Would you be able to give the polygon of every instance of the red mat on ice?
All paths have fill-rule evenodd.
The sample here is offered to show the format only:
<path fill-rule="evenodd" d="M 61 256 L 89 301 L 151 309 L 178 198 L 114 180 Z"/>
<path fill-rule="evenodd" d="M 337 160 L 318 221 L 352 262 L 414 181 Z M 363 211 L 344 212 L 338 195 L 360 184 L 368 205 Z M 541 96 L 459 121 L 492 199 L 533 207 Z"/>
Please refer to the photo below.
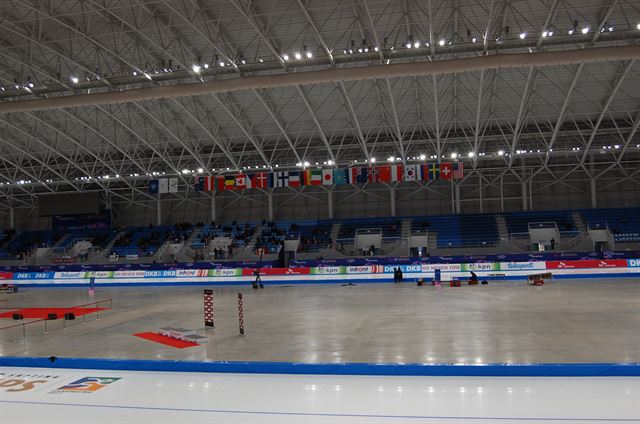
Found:
<path fill-rule="evenodd" d="M 46 319 L 49 313 L 53 313 L 57 314 L 58 318 L 63 318 L 65 313 L 72 312 L 77 316 L 80 316 L 105 310 L 108 308 L 89 308 L 79 307 L 75 308 L 26 308 L 11 310 L 0 313 L 0 318 L 12 318 L 14 313 L 21 313 L 25 318 L 34 319 Z"/>
<path fill-rule="evenodd" d="M 147 332 L 143 333 L 137 333 L 132 335 L 151 341 L 169 346 L 182 349 L 183 348 L 198 346 L 198 344 L 196 343 L 179 340 L 151 332 Z"/>

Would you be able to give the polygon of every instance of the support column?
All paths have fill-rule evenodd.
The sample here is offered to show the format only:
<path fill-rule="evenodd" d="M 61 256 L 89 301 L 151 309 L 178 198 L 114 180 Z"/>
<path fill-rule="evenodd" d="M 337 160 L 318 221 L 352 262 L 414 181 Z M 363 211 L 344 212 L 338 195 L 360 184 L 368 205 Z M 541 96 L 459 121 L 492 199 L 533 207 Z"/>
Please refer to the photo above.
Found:
<path fill-rule="evenodd" d="M 482 178 L 480 174 L 481 173 L 478 174 L 479 178 L 479 201 L 480 213 L 483 213 L 483 195 Z"/>
<path fill-rule="evenodd" d="M 455 193 L 453 180 L 450 180 L 451 186 L 451 213 L 454 214 L 455 214 Z"/>
<path fill-rule="evenodd" d="M 273 197 L 273 193 L 271 192 L 267 192 L 268 204 L 268 219 L 269 221 L 273 221 L 274 220 L 274 216 Z"/>
<path fill-rule="evenodd" d="M 596 209 L 597 205 L 597 192 L 596 187 L 597 189 L 596 181 L 595 177 L 591 177 L 590 182 L 590 193 L 591 207 Z"/>
<path fill-rule="evenodd" d="M 505 211 L 504 204 L 504 191 L 503 187 L 504 181 L 504 175 L 501 175 L 500 180 L 500 202 L 501 212 L 505 213 L 503 212 Z"/>
<path fill-rule="evenodd" d="M 458 214 L 462 213 L 461 212 L 461 206 L 460 183 L 454 183 L 455 191 L 455 212 Z"/>
<path fill-rule="evenodd" d="M 521 184 L 521 190 L 522 208 L 523 212 L 528 210 L 528 202 L 527 185 L 527 181 L 523 180 Z"/>
<path fill-rule="evenodd" d="M 327 192 L 328 200 L 327 198 L 328 208 L 328 215 L 329 219 L 333 219 L 334 217 L 334 212 L 333 191 L 333 187 L 332 187 L 328 189 L 327 188 Z"/>
<path fill-rule="evenodd" d="M 15 230 L 15 213 L 14 208 L 12 205 L 9 209 L 9 228 L 13 230 L 14 228 Z"/>
<path fill-rule="evenodd" d="M 396 215 L 396 198 L 395 185 L 390 185 L 390 212 L 391 216 L 395 217 Z"/>
<path fill-rule="evenodd" d="M 533 210 L 533 174 L 532 176 L 528 181 L 528 194 L 529 210 Z"/>
<path fill-rule="evenodd" d="M 211 221 L 214 222 L 217 220 L 216 205 L 216 194 L 214 191 L 211 195 L 211 200 L 210 198 L 211 204 L 211 209 L 210 213 Z"/>
<path fill-rule="evenodd" d="M 160 194 L 158 193 L 156 202 L 157 218 L 157 225 L 161 225 L 162 221 L 161 202 Z"/>

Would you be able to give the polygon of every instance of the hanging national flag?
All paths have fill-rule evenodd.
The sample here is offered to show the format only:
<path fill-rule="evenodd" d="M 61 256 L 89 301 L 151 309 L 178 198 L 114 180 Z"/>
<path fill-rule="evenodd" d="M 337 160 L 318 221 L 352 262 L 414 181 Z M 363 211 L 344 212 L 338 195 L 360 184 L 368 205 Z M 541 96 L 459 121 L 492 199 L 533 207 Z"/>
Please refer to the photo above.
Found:
<path fill-rule="evenodd" d="M 164 178 L 158 180 L 158 192 L 161 193 L 168 193 L 168 179 Z"/>
<path fill-rule="evenodd" d="M 404 176 L 404 169 L 403 165 L 392 165 L 391 168 L 391 181 L 393 182 L 402 181 Z"/>
<path fill-rule="evenodd" d="M 404 168 L 404 180 L 407 181 L 415 181 L 417 180 L 417 176 L 416 171 L 417 173 L 416 165 L 406 165 Z"/>
<path fill-rule="evenodd" d="M 225 191 L 226 190 L 225 181 L 225 177 L 223 176 L 218 176 L 214 177 L 211 177 L 215 179 L 215 190 L 219 192 Z"/>
<path fill-rule="evenodd" d="M 272 173 L 261 172 L 259 173 L 249 175 L 249 179 L 251 180 L 251 188 L 267 188 L 272 186 Z"/>
<path fill-rule="evenodd" d="M 235 177 L 235 188 L 238 190 L 244 190 L 248 188 L 250 188 L 250 181 L 245 174 L 237 174 Z"/>
<path fill-rule="evenodd" d="M 431 180 L 435 180 L 439 179 L 440 172 L 440 168 L 438 164 L 429 164 L 428 167 L 428 171 L 429 179 Z"/>
<path fill-rule="evenodd" d="M 225 190 L 235 190 L 235 185 L 236 179 L 234 175 L 228 175 L 224 177 L 224 182 Z"/>
<path fill-rule="evenodd" d="M 204 177 L 198 176 L 196 176 L 194 182 L 194 190 L 197 191 L 204 191 Z"/>
<path fill-rule="evenodd" d="M 304 185 L 323 185 L 323 170 L 319 169 L 309 170 L 303 171 Z"/>
<path fill-rule="evenodd" d="M 365 184 L 368 180 L 368 167 L 363 167 L 361 168 L 349 168 L 349 184 Z"/>
<path fill-rule="evenodd" d="M 336 186 L 337 185 L 347 184 L 349 180 L 349 170 L 347 169 L 336 169 L 334 170 L 333 171 L 333 182 Z"/>
<path fill-rule="evenodd" d="M 290 171 L 289 174 L 289 178 L 288 187 L 299 187 L 302 185 L 301 176 L 300 177 L 301 172 L 297 171 Z"/>
<path fill-rule="evenodd" d="M 373 166 L 368 168 L 368 173 L 367 178 L 368 182 L 375 183 L 380 182 L 379 179 L 379 167 L 378 167 Z"/>
<path fill-rule="evenodd" d="M 441 163 L 440 166 L 440 178 L 444 180 L 448 180 L 452 179 L 452 164 L 450 163 Z"/>
<path fill-rule="evenodd" d="M 178 191 L 178 178 L 169 178 L 168 181 L 168 192 L 171 193 L 177 193 Z"/>
<path fill-rule="evenodd" d="M 329 169 L 326 169 L 322 170 L 322 185 L 333 185 L 334 183 L 334 174 L 335 170 Z"/>
<path fill-rule="evenodd" d="M 392 169 L 391 171 L 392 166 L 388 165 L 383 165 L 385 166 L 379 166 L 378 169 L 378 182 L 387 182 L 385 183 L 391 182 L 392 174 Z"/>
<path fill-rule="evenodd" d="M 419 165 L 420 179 L 422 181 L 426 181 L 430 179 L 429 174 L 429 166 L 426 164 L 421 164 L 423 165 Z"/>
<path fill-rule="evenodd" d="M 453 178 L 456 179 L 463 179 L 464 177 L 464 163 L 462 162 L 458 162 L 453 164 Z"/>
<path fill-rule="evenodd" d="M 149 193 L 154 193 L 154 194 L 159 192 L 159 181 L 157 180 L 150 180 L 149 183 L 149 188 L 148 186 Z"/>
<path fill-rule="evenodd" d="M 283 171 L 281 172 L 276 172 L 274 178 L 274 187 L 288 187 L 289 185 L 289 172 Z"/>

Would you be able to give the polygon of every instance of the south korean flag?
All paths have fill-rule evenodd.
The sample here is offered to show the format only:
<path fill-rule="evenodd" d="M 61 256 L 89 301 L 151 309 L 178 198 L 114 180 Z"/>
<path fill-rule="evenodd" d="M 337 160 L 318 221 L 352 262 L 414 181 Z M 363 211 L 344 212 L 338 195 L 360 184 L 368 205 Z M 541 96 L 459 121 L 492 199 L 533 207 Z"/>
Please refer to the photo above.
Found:
<path fill-rule="evenodd" d="M 406 167 L 405 165 L 404 180 L 407 181 L 416 181 L 417 179 L 417 165 L 407 165 Z"/>

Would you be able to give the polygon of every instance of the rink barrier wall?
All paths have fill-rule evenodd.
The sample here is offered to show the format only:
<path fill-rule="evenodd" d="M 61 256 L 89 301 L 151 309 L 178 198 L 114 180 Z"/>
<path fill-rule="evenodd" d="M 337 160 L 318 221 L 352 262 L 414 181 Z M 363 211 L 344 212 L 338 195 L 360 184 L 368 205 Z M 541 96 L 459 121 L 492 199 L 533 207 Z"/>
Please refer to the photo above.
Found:
<path fill-rule="evenodd" d="M 508 280 L 520 280 L 533 273 L 551 272 L 554 279 L 577 278 L 640 277 L 640 259 L 589 259 L 585 260 L 510 262 L 463 263 L 384 265 L 333 265 L 313 267 L 260 268 L 261 280 L 266 284 L 335 284 L 344 283 L 346 278 L 356 283 L 384 283 L 393 281 L 393 269 L 397 267 L 401 269 L 407 282 L 414 282 L 419 278 L 425 278 L 428 282 L 433 278 L 436 269 L 440 269 L 445 282 L 452 278 L 467 279 L 470 271 L 475 271 L 479 278 L 495 281 Z M 28 287 L 71 287 L 87 285 L 92 277 L 99 286 L 152 286 L 175 285 L 230 285 L 247 284 L 254 280 L 255 268 L 225 268 L 219 269 L 128 270 L 112 271 L 0 272 L 0 281 Z"/>
<path fill-rule="evenodd" d="M 236 362 L 232 361 L 214 362 L 147 360 L 98 359 L 86 358 L 57 358 L 53 361 L 43 357 L 0 357 L 0 367 L 17 367 L 65 369 L 133 371 L 168 372 L 231 373 L 266 374 L 337 375 L 412 376 L 489 377 L 640 377 L 640 363 L 554 363 L 532 364 L 386 364 L 364 363 L 320 363 L 316 364 L 281 362 Z"/>

